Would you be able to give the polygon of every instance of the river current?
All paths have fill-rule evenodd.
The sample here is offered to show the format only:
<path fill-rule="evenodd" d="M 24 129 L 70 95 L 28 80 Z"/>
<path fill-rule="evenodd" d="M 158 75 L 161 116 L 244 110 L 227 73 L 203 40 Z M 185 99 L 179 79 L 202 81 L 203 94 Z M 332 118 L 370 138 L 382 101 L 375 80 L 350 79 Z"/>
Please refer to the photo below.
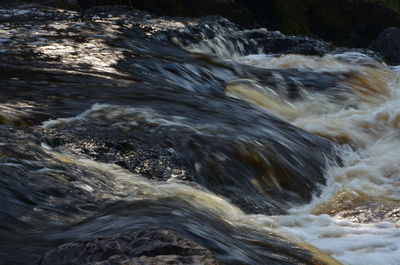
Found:
<path fill-rule="evenodd" d="M 101 237 L 138 229 L 163 228 L 174 230 L 207 248 L 224 264 L 343 264 L 352 265 L 399 264 L 400 250 L 400 67 L 389 67 L 365 51 L 340 49 L 325 55 L 301 55 L 285 47 L 312 42 L 263 29 L 244 30 L 220 17 L 192 19 L 157 17 L 144 12 L 119 8 L 99 8 L 84 13 L 24 5 L 0 11 L 0 264 L 36 264 L 45 252 L 63 243 L 85 238 Z"/>

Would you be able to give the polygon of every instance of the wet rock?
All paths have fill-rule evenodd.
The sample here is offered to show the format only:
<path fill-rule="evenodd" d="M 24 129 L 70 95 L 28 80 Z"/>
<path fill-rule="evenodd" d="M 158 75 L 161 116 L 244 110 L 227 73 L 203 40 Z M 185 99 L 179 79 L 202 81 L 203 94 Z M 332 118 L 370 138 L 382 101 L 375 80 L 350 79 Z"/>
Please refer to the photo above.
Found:
<path fill-rule="evenodd" d="M 210 265 L 215 265 L 220 264 L 208 250 L 187 239 L 183 238 L 173 231 L 165 230 L 141 230 L 109 237 L 84 240 L 71 243 L 67 243 L 50 251 L 44 255 L 39 263 L 41 265 L 67 265 L 71 264 L 92 265 L 153 265 L 170 264 L 183 265 L 187 264 Z"/>
<path fill-rule="evenodd" d="M 269 1 L 255 0 L 222 0 L 161 0 L 149 1 L 141 0 L 137 1 L 129 0 L 35 0 L 36 3 L 74 10 L 91 8 L 101 5 L 126 5 L 136 9 L 145 10 L 160 15 L 167 15 L 185 17 L 197 17 L 209 15 L 220 15 L 244 27 L 266 27 L 271 30 L 279 30 L 286 34 L 293 35 L 299 35 L 303 34 L 317 36 L 325 40 L 330 41 L 337 45 L 355 47 L 366 47 L 373 41 L 380 32 L 386 28 L 400 25 L 400 4 L 396 1 L 372 0 L 353 0 L 348 2 L 339 0 L 318 0 L 314 1 L 308 0 L 273 0 Z"/>
<path fill-rule="evenodd" d="M 194 181 L 189 169 L 185 167 L 174 149 L 156 143 L 150 144 L 137 136 L 124 134 L 119 134 L 115 131 L 104 131 L 88 128 L 87 130 L 83 130 L 78 133 L 71 131 L 64 130 L 60 131 L 54 130 L 47 130 L 41 131 L 46 136 L 41 138 L 45 143 L 54 148 L 63 146 L 78 154 L 83 154 L 93 159 L 106 163 L 113 163 L 149 179 L 164 181 Z M 76 141 L 77 136 L 81 141 Z"/>
<path fill-rule="evenodd" d="M 316 55 L 321 56 L 333 51 L 335 47 L 330 43 L 308 37 L 296 36 L 287 36 L 282 34 L 282 36 L 277 38 L 266 38 L 261 40 L 262 46 L 264 50 L 268 53 L 281 54 L 291 54 L 312 55 Z"/>
<path fill-rule="evenodd" d="M 390 65 L 400 65 L 400 27 L 390 27 L 381 32 L 374 43 L 373 43 L 371 48 L 377 52 L 382 55 L 383 59 Z"/>
<path fill-rule="evenodd" d="M 358 206 L 339 211 L 332 216 L 340 218 L 344 218 L 350 220 L 354 222 L 363 223 L 367 223 L 390 222 L 400 224 L 400 209 L 397 204 L 393 203 L 381 202 L 368 202 L 363 206 Z"/>
<path fill-rule="evenodd" d="M 166 156 L 166 161 L 175 156 L 193 175 L 194 181 L 216 193 L 226 196 L 246 211 L 254 213 L 282 213 L 288 202 L 308 201 L 317 188 L 318 183 L 323 183 L 325 180 L 321 170 L 325 165 L 325 157 L 331 155 L 333 145 L 329 142 L 299 130 L 267 114 L 244 103 L 229 99 L 217 100 L 205 100 L 198 95 L 194 99 L 191 94 L 180 93 L 180 98 L 176 98 L 174 103 L 165 101 L 155 105 L 151 111 L 138 108 L 121 107 L 109 105 L 97 105 L 78 119 L 53 121 L 45 126 L 49 129 L 58 131 L 58 135 L 67 135 L 74 147 L 76 139 L 98 138 L 94 141 L 101 146 L 103 139 L 107 139 L 106 135 L 114 135 L 113 139 L 119 138 L 128 140 L 140 138 L 145 148 L 143 154 L 148 153 L 149 149 L 159 145 L 163 150 L 171 148 L 174 152 Z M 104 154 L 115 154 L 115 150 L 100 150 L 96 156 Z M 141 93 L 149 95 L 149 91 L 136 91 L 136 97 Z M 201 109 L 207 109 L 212 115 L 202 112 Z M 168 164 L 154 167 L 164 169 Z M 130 164 L 129 152 L 125 161 Z M 153 164 L 147 164 L 151 173 Z M 230 128 L 228 124 L 235 124 L 234 128 Z M 299 156 L 304 163 L 299 164 Z M 174 180 L 174 171 L 170 175 Z M 179 104 L 182 99 L 185 105 Z M 284 140 L 285 146 L 279 143 Z M 258 122 L 248 122 L 253 119 Z M 80 127 L 79 133 L 75 128 Z M 136 157 L 141 158 L 140 152 Z M 118 124 L 113 123 L 118 120 Z"/>
<path fill-rule="evenodd" d="M 303 87 L 310 91 L 327 91 L 335 87 L 338 79 L 333 74 L 317 73 L 306 73 L 292 69 L 268 70 L 226 62 L 210 56 L 190 53 L 173 44 L 173 39 L 179 38 L 191 43 L 213 40 L 223 36 L 228 45 L 233 42 L 238 48 L 244 47 L 243 54 L 250 53 L 254 49 L 271 47 L 269 53 L 288 52 L 307 43 L 307 38 L 288 37 L 278 32 L 271 32 L 264 29 L 254 31 L 238 30 L 236 25 L 220 17 L 210 17 L 195 19 L 153 17 L 142 12 L 113 8 L 113 18 L 107 18 L 110 10 L 103 7 L 90 10 L 75 20 L 36 22 L 27 27 L 18 23 L 18 34 L 6 29 L 7 36 L 19 42 L 7 44 L 6 48 L 20 56 L 8 55 L 0 65 L 0 78 L 7 105 L 0 108 L 31 124 L 39 124 L 48 119 L 74 117 L 97 103 L 108 103 L 113 105 L 103 107 L 97 112 L 100 116 L 87 119 L 77 126 L 68 122 L 52 131 L 45 131 L 39 138 L 51 147 L 70 150 L 79 156 L 107 163 L 116 164 L 148 178 L 165 181 L 182 180 L 192 180 L 216 193 L 226 196 L 249 212 L 270 213 L 282 213 L 291 201 L 307 202 L 320 184 L 325 182 L 322 172 L 326 156 L 330 156 L 332 148 L 331 143 L 308 134 L 274 118 L 263 111 L 244 102 L 225 97 L 225 84 L 231 80 L 242 79 L 251 79 L 267 85 L 278 92 L 280 87 L 285 97 L 295 99 L 299 97 L 299 88 Z M 32 37 L 32 28 L 37 28 L 50 44 L 31 47 L 29 43 L 35 41 Z M 46 14 L 53 17 L 55 11 L 49 10 Z M 18 50 L 25 50 L 25 55 L 19 55 Z M 93 22 L 93 16 L 101 17 Z M 112 24 L 121 20 L 121 25 Z M 287 45 L 278 45 L 287 40 Z M 303 51 L 310 52 L 306 46 Z"/>
<path fill-rule="evenodd" d="M 187 17 L 197 17 L 207 15 L 221 15 L 245 27 L 256 27 L 263 26 L 273 30 L 280 30 L 286 34 L 291 34 L 295 35 L 304 34 L 316 35 L 336 44 L 355 47 L 366 47 L 383 29 L 400 24 L 400 7 L 397 1 L 390 1 L 378 0 L 374 1 L 362 0 L 343 1 L 339 0 L 274 0 L 270 1 L 256 0 L 237 0 L 233 1 L 199 0 L 194 1 L 182 0 L 133 1 L 129 0 L 77 0 L 83 9 L 97 5 L 126 4 L 138 9 L 145 10 L 159 14 Z"/>

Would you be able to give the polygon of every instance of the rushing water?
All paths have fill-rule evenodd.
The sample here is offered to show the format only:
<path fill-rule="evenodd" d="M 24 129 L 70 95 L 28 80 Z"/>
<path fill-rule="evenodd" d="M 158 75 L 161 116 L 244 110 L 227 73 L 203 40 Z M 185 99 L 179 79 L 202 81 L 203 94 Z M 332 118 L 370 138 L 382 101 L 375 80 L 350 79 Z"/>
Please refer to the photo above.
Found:
<path fill-rule="evenodd" d="M 0 72 L 0 183 L 0 264 L 35 264 L 46 251 L 65 242 L 147 228 L 163 228 L 172 229 L 206 247 L 224 264 L 397 264 L 400 256 L 400 182 L 399 135 L 400 117 L 399 68 L 391 68 L 364 54 L 342 50 L 322 56 L 292 54 L 305 49 L 310 42 L 318 48 L 325 43 L 305 38 L 296 38 L 265 30 L 241 30 L 226 20 L 214 17 L 197 19 L 157 18 L 142 12 L 117 9 L 99 9 L 84 14 L 68 11 L 23 6 L 15 9 L 0 9 Z"/>

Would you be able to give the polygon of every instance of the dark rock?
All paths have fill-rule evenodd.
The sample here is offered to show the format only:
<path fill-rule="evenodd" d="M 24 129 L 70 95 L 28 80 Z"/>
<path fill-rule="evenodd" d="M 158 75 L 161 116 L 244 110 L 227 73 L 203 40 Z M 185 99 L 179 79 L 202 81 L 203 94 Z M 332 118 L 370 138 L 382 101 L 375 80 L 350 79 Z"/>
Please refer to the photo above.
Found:
<path fill-rule="evenodd" d="M 375 51 L 381 54 L 384 60 L 390 65 L 400 65 L 400 27 L 391 27 L 386 29 L 381 33 L 379 35 L 374 43 L 373 43 L 371 48 Z"/>
<path fill-rule="evenodd" d="M 202 0 L 154 0 L 150 1 L 144 0 L 78 0 L 81 7 L 85 9 L 98 5 L 129 5 L 135 8 L 152 12 L 161 15 L 166 15 L 186 17 L 196 17 L 208 15 L 220 15 L 228 18 L 234 20 L 234 21 L 243 25 L 250 25 L 256 22 L 250 12 L 246 7 L 231 0 L 210 0 L 206 1 Z"/>
<path fill-rule="evenodd" d="M 316 35 L 328 41 L 331 41 L 338 45 L 357 47 L 366 47 L 383 29 L 400 24 L 400 7 L 398 1 L 386 1 L 378 0 L 374 1 L 362 0 L 353 0 L 349 1 L 335 0 L 271 0 L 266 8 L 265 1 L 252 0 L 251 12 L 256 13 L 259 20 L 259 23 L 266 26 L 270 29 L 278 29 L 287 34 L 309 34 Z M 248 2 L 239 0 L 237 2 Z"/>
<path fill-rule="evenodd" d="M 155 0 L 151 1 L 141 0 L 137 1 L 129 0 L 77 0 L 83 9 L 99 5 L 107 5 L 122 4 L 129 5 L 135 8 L 149 11 L 157 14 L 187 17 L 196 17 L 208 15 L 221 15 L 242 26 L 249 27 L 266 27 L 271 30 L 279 30 L 286 34 L 298 35 L 303 34 L 315 35 L 339 45 L 355 47 L 364 47 L 370 44 L 383 29 L 400 24 L 400 3 L 395 0 L 391 1 L 377 0 L 373 1 L 365 0 L 353 0 L 349 1 L 335 0 L 273 0 L 269 1 L 257 0 L 172 0 Z"/>
<path fill-rule="evenodd" d="M 265 48 L 270 53 L 287 53 L 297 49 L 302 52 L 315 54 L 314 47 L 302 47 L 311 39 L 304 37 L 287 37 L 280 33 L 263 30 L 237 30 L 236 26 L 225 19 L 214 17 L 194 19 L 146 17 L 145 13 L 128 10 L 128 15 L 119 17 L 115 15 L 110 21 L 124 18 L 126 26 L 112 33 L 103 31 L 111 24 L 90 19 L 98 13 L 90 13 L 90 17 L 77 29 L 76 23 L 65 20 L 67 27 L 46 36 L 48 44 L 59 42 L 59 36 L 69 35 L 64 42 L 72 51 L 56 62 L 33 51 L 30 55 L 19 56 L 9 55 L 0 64 L 0 76 L 3 94 L 7 97 L 5 102 L 20 102 L 2 109 L 31 124 L 39 124 L 47 119 L 74 117 L 96 103 L 106 103 L 111 105 L 102 107 L 86 120 L 72 119 L 81 123 L 77 126 L 72 122 L 43 133 L 39 138 L 53 148 L 68 149 L 81 156 L 103 162 L 116 164 L 148 178 L 166 181 L 192 181 L 228 198 L 248 212 L 280 214 L 293 202 L 299 203 L 309 201 L 320 183 L 324 183 L 323 170 L 326 156 L 330 156 L 332 149 L 331 143 L 297 129 L 254 106 L 225 96 L 225 85 L 233 80 L 250 79 L 266 85 L 284 96 L 294 100 L 301 95 L 300 90 L 305 88 L 311 92 L 335 92 L 338 82 L 343 79 L 332 73 L 307 73 L 291 69 L 271 70 L 230 63 L 205 55 L 192 54 L 172 45 L 172 38 L 185 40 L 190 43 L 206 39 L 223 38 L 229 46 L 245 47 L 242 54 L 250 53 L 252 49 Z M 29 43 L 33 41 L 30 27 L 18 34 L 18 43 L 4 46 L 13 52 L 31 49 Z M 113 66 L 99 68 L 85 57 L 89 53 L 93 57 L 105 62 L 109 60 L 108 54 L 118 53 L 121 49 L 125 51 Z M 54 32 L 51 18 L 56 16 L 50 9 L 48 22 L 38 21 L 31 26 Z M 97 49 L 82 49 L 81 43 L 97 43 Z M 110 10 L 103 7 L 91 10 L 108 15 Z M 119 8 L 113 8 L 114 15 L 124 11 Z M 117 115 L 111 119 L 107 118 L 110 113 Z M 81 13 L 73 16 L 82 19 Z"/>
<path fill-rule="evenodd" d="M 334 49 L 334 46 L 330 43 L 315 39 L 307 37 L 297 36 L 287 36 L 282 34 L 280 37 L 271 38 L 267 38 L 260 40 L 261 46 L 266 53 L 283 54 L 294 54 L 311 55 L 315 55 L 322 56 L 330 52 Z"/>
<path fill-rule="evenodd" d="M 58 8 L 74 10 L 79 10 L 80 8 L 79 4 L 78 4 L 77 0 L 32 0 L 28 1 L 24 0 L 16 0 L 12 1 L 4 0 L 0 0 L 0 4 L 5 7 L 10 6 L 15 6 L 18 4 L 22 4 L 26 3 L 33 4 L 37 4 L 45 6 L 49 6 Z"/>
<path fill-rule="evenodd" d="M 171 264 L 182 265 L 186 264 L 211 265 L 215 265 L 220 264 L 208 250 L 187 239 L 183 238 L 174 232 L 167 230 L 152 230 L 144 231 L 140 230 L 124 234 L 122 234 L 111 237 L 83 240 L 62 245 L 50 251 L 43 256 L 39 263 L 41 265 L 68 265 L 72 264 L 76 265 L 80 264 L 91 265 L 152 265 Z"/>
<path fill-rule="evenodd" d="M 140 137 L 130 136 L 123 134 L 119 134 L 114 131 L 105 131 L 101 132 L 95 129 L 87 129 L 73 135 L 66 131 L 45 130 L 46 137 L 42 139 L 48 145 L 55 148 L 61 146 L 67 147 L 72 151 L 78 154 L 84 154 L 93 159 L 103 162 L 116 164 L 126 169 L 150 179 L 162 181 L 194 181 L 191 173 L 183 164 L 174 149 L 163 146 L 156 143 L 150 144 L 143 141 Z M 81 140 L 75 142 L 76 137 Z"/>

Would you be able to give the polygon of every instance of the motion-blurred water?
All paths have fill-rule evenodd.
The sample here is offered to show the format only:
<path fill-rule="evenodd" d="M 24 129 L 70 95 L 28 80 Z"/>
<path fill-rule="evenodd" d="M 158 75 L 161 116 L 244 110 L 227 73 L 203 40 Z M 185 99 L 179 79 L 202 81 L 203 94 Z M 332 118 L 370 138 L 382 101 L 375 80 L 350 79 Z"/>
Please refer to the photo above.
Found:
<path fill-rule="evenodd" d="M 86 13 L 22 6 L 17 9 L 0 9 L 0 125 L 0 264 L 35 264 L 46 251 L 65 242 L 146 228 L 163 228 L 172 229 L 206 247 L 224 264 L 397 264 L 400 253 L 400 172 L 398 128 L 400 123 L 398 71 L 360 52 L 339 52 L 322 56 L 295 55 L 283 45 L 302 45 L 307 39 L 289 39 L 278 32 L 263 30 L 242 30 L 225 19 L 214 17 L 196 19 L 158 18 L 142 12 L 113 9 L 101 9 Z"/>

